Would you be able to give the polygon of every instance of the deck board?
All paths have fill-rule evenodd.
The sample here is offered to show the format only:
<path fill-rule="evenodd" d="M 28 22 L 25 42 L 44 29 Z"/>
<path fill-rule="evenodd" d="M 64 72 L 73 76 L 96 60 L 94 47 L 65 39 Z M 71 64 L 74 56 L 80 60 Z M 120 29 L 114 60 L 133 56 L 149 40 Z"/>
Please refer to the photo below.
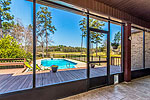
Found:
<path fill-rule="evenodd" d="M 85 69 L 79 69 L 77 70 L 73 70 L 59 71 L 55 73 L 51 72 L 41 73 L 36 74 L 36 85 L 37 87 L 41 87 L 47 85 L 57 84 L 66 82 L 71 81 L 83 79 L 86 79 L 86 74 L 87 70 Z M 32 76 L 31 74 L 25 75 L 21 75 L 13 76 L 13 74 L 3 74 L 1 75 L 0 76 L 0 94 L 4 93 L 5 92 L 15 91 L 18 90 L 23 89 L 32 88 Z M 93 77 L 102 76 L 106 75 L 107 69 L 106 67 L 100 67 L 98 68 L 91 68 L 90 73 L 90 77 Z M 121 72 L 121 68 L 118 66 L 111 66 L 111 74 L 115 73 L 119 73 Z"/>

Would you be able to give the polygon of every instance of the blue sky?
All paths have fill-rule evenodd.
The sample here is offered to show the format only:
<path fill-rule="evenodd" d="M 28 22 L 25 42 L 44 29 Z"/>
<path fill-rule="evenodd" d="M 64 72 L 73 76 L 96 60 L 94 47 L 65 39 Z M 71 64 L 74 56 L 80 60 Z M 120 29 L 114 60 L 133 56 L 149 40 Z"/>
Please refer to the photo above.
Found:
<path fill-rule="evenodd" d="M 61 45 L 74 46 L 78 46 L 78 48 L 81 44 L 81 33 L 82 33 L 80 29 L 79 22 L 84 16 L 79 15 L 69 12 L 53 8 L 49 8 L 49 10 L 51 13 L 53 18 L 52 19 L 52 24 L 55 25 L 55 26 L 57 30 L 54 35 L 51 35 L 51 39 L 55 42 L 51 45 Z M 15 20 L 17 18 L 21 19 L 21 20 L 25 27 L 26 26 L 30 24 L 32 24 L 32 20 L 33 14 L 32 10 L 33 6 L 31 2 L 24 0 L 12 0 L 11 9 L 11 13 L 15 16 Z M 111 24 L 111 42 L 114 36 L 114 33 L 121 31 L 121 27 L 118 25 Z M 39 10 L 41 5 L 37 4 L 37 11 Z M 107 23 L 104 28 L 104 30 L 107 30 Z M 86 40 L 85 38 L 84 40 L 84 46 L 86 46 L 85 42 Z"/>

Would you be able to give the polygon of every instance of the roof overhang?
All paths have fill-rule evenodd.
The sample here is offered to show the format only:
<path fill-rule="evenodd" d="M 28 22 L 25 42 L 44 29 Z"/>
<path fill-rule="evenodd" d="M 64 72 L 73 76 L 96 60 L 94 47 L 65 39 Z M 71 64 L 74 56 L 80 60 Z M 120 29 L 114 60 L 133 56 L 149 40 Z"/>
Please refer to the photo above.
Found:
<path fill-rule="evenodd" d="M 125 12 L 129 14 L 145 21 L 150 22 L 150 0 L 96 0 L 96 1 L 109 5 L 109 6 L 120 10 Z"/>
<path fill-rule="evenodd" d="M 38 3 L 48 6 L 61 9 L 68 10 L 75 13 L 82 14 L 84 13 L 82 12 L 78 12 L 74 10 L 73 9 L 77 9 L 81 10 L 86 9 L 90 10 L 91 12 L 107 18 L 110 17 L 112 18 L 110 19 L 114 19 L 118 21 L 132 23 L 134 25 L 138 25 L 142 27 L 150 28 L 150 23 L 149 21 L 150 17 L 148 17 L 150 13 L 146 15 L 144 15 L 144 14 L 142 11 L 143 8 L 138 8 L 139 6 L 136 7 L 137 10 L 134 10 L 129 12 L 128 9 L 126 12 L 125 9 L 127 9 L 132 8 L 130 4 L 132 1 L 136 2 L 134 1 L 136 0 L 119 0 L 121 1 L 115 0 L 37 0 L 37 4 Z M 142 2 L 143 1 L 150 3 L 150 1 L 145 0 L 138 0 L 137 2 L 141 1 L 142 5 L 143 4 L 146 4 Z M 113 2 L 115 2 L 119 4 L 120 6 L 115 6 L 115 3 L 113 6 Z M 125 2 L 125 1 L 129 3 L 128 5 L 123 3 Z M 65 7 L 73 8 L 72 10 L 71 10 Z M 136 3 L 135 4 L 133 7 L 137 6 L 136 5 Z M 120 5 L 124 5 L 124 7 L 120 7 L 122 6 Z M 62 4 L 63 5 L 65 6 L 63 8 Z M 136 14 L 138 15 L 133 15 Z M 59 6 L 60 4 L 61 6 Z M 143 13 L 143 15 L 141 14 Z M 146 11 L 145 12 L 146 14 Z"/>

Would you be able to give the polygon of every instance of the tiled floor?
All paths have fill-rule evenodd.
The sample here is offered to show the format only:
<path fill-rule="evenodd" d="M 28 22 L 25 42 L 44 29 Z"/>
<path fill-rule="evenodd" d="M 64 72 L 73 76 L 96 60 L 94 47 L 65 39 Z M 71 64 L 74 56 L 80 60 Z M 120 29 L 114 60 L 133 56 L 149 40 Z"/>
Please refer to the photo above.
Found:
<path fill-rule="evenodd" d="M 62 99 L 60 100 L 150 100 L 150 76 L 145 76 L 147 77 L 140 78 L 133 80 L 131 81 L 133 82 L 126 83 L 122 83 L 115 85 L 105 87 L 96 89 L 83 93 L 77 95 Z"/>

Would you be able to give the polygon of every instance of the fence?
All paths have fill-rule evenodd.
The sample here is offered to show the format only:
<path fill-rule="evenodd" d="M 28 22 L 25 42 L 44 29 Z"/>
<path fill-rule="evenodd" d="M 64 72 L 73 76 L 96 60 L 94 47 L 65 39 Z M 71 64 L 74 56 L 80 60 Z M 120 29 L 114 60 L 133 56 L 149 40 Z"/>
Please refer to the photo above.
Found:
<path fill-rule="evenodd" d="M 121 66 L 121 57 L 111 57 L 111 65 L 117 66 Z"/>
<path fill-rule="evenodd" d="M 11 68 L 16 68 L 17 66 L 22 67 L 23 65 L 25 69 L 24 61 L 25 63 L 26 59 L 24 58 L 0 58 L 0 67 L 1 65 L 0 69 Z"/>
<path fill-rule="evenodd" d="M 81 55 L 77 54 L 52 54 L 50 55 L 49 56 L 49 57 L 58 58 L 67 58 L 76 60 L 80 61 L 85 62 L 87 61 L 87 57 L 88 56 L 84 55 L 79 54 Z M 110 60 L 110 65 L 119 66 L 121 66 L 121 57 L 111 57 Z M 106 61 L 107 60 L 106 57 L 102 56 L 96 56 L 98 57 L 94 56 L 90 56 L 90 61 Z"/>
<path fill-rule="evenodd" d="M 87 56 L 86 55 L 82 55 L 70 54 L 53 54 L 52 57 L 55 58 L 67 58 L 76 60 L 86 62 L 87 60 Z M 109 60 L 111 60 L 110 64 L 116 66 L 120 66 L 121 64 L 121 57 L 111 57 L 111 59 Z M 94 56 L 90 56 L 90 61 L 106 61 L 107 60 L 106 57 L 102 56 L 96 56 L 98 57 Z"/>

